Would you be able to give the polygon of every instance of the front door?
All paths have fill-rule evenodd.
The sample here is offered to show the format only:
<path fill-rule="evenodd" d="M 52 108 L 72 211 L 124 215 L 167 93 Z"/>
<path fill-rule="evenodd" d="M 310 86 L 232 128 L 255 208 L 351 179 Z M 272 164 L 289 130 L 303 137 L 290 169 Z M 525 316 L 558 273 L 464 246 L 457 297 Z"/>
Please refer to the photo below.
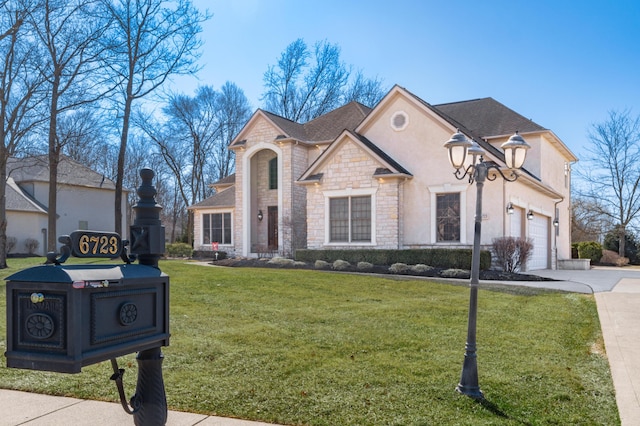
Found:
<path fill-rule="evenodd" d="M 268 206 L 268 248 L 271 250 L 278 250 L 278 206 Z"/>

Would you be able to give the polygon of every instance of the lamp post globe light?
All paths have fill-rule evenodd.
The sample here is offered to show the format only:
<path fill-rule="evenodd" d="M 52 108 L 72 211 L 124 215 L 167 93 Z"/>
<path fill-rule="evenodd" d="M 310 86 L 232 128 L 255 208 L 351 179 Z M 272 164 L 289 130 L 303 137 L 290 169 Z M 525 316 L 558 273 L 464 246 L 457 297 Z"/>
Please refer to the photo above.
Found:
<path fill-rule="evenodd" d="M 501 145 L 504 152 L 505 162 L 509 170 L 506 175 L 495 162 L 484 160 L 485 151 L 474 141 L 470 141 L 458 130 L 444 145 L 448 152 L 450 162 L 455 170 L 454 175 L 458 180 L 467 178 L 470 184 L 475 182 L 477 190 L 474 237 L 470 282 L 470 292 L 467 337 L 461 378 L 456 390 L 460 393 L 476 399 L 482 399 L 483 395 L 478 384 L 476 345 L 477 304 L 480 262 L 481 225 L 482 218 L 482 195 L 485 180 L 494 181 L 500 174 L 506 181 L 514 182 L 517 178 L 516 170 L 521 168 L 525 160 L 527 150 L 531 147 L 526 142 L 517 132 Z M 488 172 L 495 169 L 495 173 Z"/>

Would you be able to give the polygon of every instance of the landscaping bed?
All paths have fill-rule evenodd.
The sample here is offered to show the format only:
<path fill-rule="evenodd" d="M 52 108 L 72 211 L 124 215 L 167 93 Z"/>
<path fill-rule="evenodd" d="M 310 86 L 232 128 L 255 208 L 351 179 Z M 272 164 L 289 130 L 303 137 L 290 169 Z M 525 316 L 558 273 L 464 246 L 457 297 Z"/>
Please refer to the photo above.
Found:
<path fill-rule="evenodd" d="M 333 270 L 343 272 L 384 274 L 403 275 L 443 278 L 470 279 L 470 271 L 466 270 L 438 268 L 433 267 L 419 268 L 414 265 L 406 265 L 406 268 L 383 265 L 367 265 L 363 267 L 356 264 L 342 265 L 339 269 L 335 269 L 331 263 L 327 264 L 322 267 L 318 267 L 314 264 L 302 262 L 294 262 L 289 259 L 275 258 L 228 258 L 210 262 L 212 265 L 234 267 L 277 268 L 320 270 Z M 553 279 L 522 273 L 512 273 L 495 270 L 481 270 L 480 275 L 480 280 L 511 281 L 554 281 Z"/>

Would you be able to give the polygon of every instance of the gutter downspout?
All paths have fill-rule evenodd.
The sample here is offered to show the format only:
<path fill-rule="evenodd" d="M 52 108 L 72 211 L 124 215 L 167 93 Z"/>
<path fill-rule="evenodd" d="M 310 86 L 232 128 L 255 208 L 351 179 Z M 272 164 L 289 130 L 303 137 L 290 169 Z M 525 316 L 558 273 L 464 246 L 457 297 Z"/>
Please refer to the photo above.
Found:
<path fill-rule="evenodd" d="M 554 234 L 552 253 L 552 261 L 551 270 L 558 270 L 557 244 L 557 240 L 559 232 L 559 225 L 557 226 L 554 225 L 555 221 L 559 219 L 558 204 L 564 201 L 564 197 L 559 198 L 561 199 L 554 201 L 554 216 L 552 225 Z"/>

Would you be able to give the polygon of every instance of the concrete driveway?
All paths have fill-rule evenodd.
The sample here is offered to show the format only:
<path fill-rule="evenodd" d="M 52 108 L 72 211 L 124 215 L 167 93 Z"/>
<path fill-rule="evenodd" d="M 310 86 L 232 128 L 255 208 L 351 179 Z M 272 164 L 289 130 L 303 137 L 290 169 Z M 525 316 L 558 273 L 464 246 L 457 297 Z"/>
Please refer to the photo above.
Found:
<path fill-rule="evenodd" d="M 598 267 L 584 271 L 562 270 L 554 271 L 550 270 L 536 271 L 533 274 L 562 281 L 548 282 L 534 286 L 586 293 L 593 293 L 596 301 L 607 356 L 616 393 L 616 398 L 622 426 L 640 425 L 640 362 L 640 325 L 640 270 L 625 268 L 603 268 Z"/>
<path fill-rule="evenodd" d="M 594 267 L 589 270 L 544 270 L 528 272 L 530 274 L 553 279 L 561 281 L 558 283 L 549 282 L 543 283 L 538 287 L 561 289 L 575 292 L 590 293 L 611 292 L 622 279 L 638 280 L 640 286 L 640 269 L 621 268 L 609 267 Z M 527 283 L 526 286 L 531 286 L 531 283 Z"/>

